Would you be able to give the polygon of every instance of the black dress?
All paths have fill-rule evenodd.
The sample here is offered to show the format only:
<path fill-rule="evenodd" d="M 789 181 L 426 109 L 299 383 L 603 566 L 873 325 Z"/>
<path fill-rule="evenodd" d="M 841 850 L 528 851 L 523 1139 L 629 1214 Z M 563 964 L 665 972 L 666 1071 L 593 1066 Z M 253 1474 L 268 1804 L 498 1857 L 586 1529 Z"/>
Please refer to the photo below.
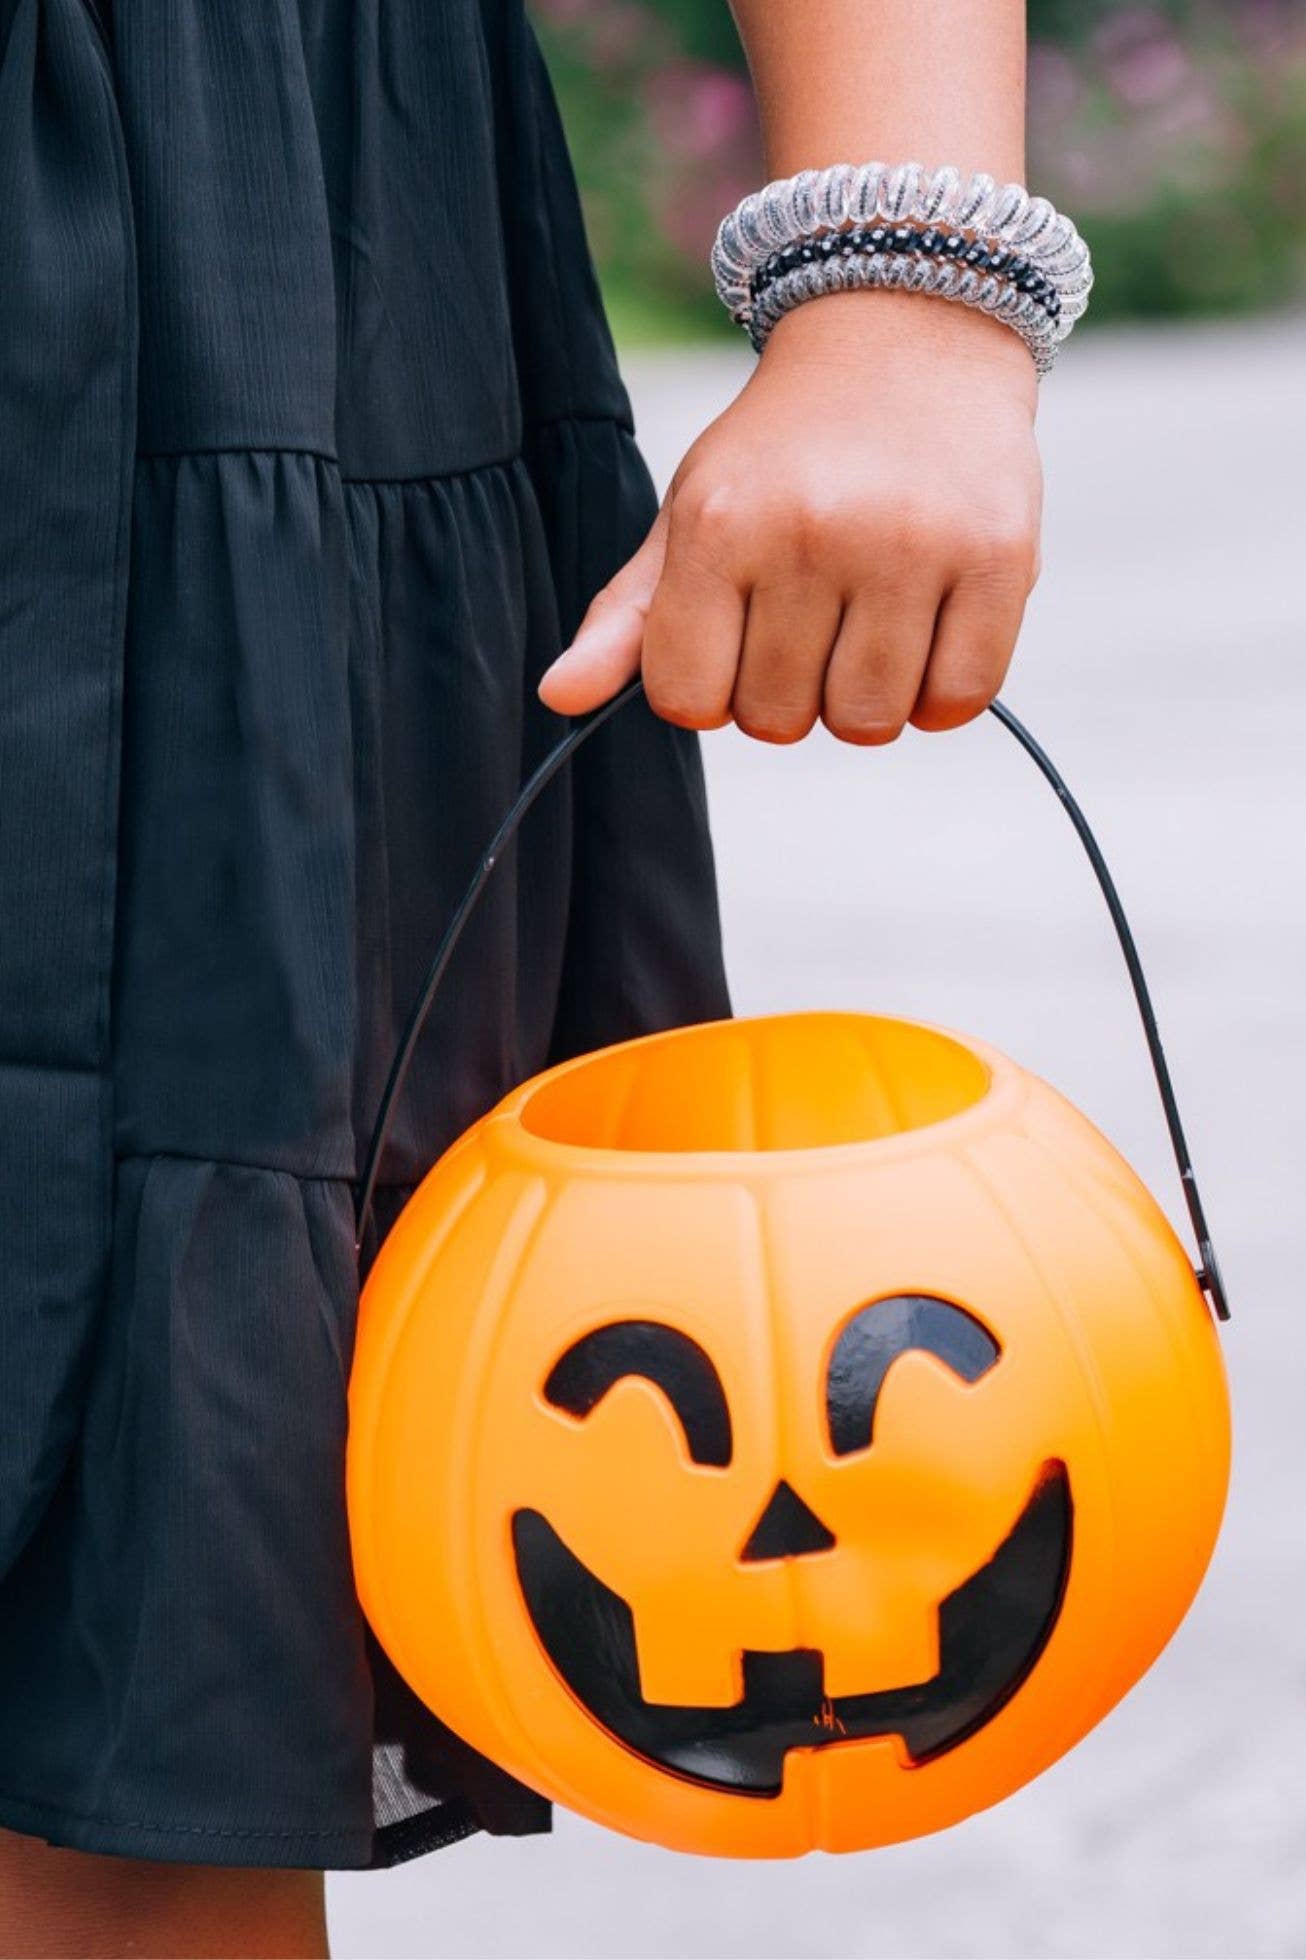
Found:
<path fill-rule="evenodd" d="M 475 1829 L 540 1829 L 548 1807 L 440 1731 L 368 1646 L 351 1585 L 342 1489 L 345 1394 L 357 1293 L 352 1188 L 393 1045 L 440 926 L 516 783 L 558 732 L 534 685 L 596 588 L 638 543 L 654 510 L 586 255 L 564 143 L 520 0 L 112 0 L 0 0 L 0 1825 L 88 1850 L 221 1864 L 364 1866 L 412 1855 Z M 425 1039 L 383 1168 L 382 1230 L 444 1145 L 523 1075 L 578 1048 L 726 1010 L 698 751 L 642 709 L 624 711 L 543 804 L 489 896 Z"/>

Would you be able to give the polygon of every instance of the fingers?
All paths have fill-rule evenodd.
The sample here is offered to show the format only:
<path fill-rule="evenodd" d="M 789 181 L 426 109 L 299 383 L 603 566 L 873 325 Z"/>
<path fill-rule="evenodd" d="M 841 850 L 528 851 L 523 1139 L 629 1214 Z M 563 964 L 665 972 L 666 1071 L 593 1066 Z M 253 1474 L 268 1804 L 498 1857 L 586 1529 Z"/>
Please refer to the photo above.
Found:
<path fill-rule="evenodd" d="M 826 581 L 800 573 L 789 580 L 755 585 L 750 595 L 742 651 L 730 706 L 734 721 L 744 734 L 770 743 L 793 743 L 809 734 L 820 713 L 823 674 L 840 625 L 842 606 L 838 591 Z"/>
<path fill-rule="evenodd" d="M 821 713 L 826 727 L 841 740 L 866 747 L 896 741 L 913 711 L 929 661 L 938 605 L 938 586 L 922 579 L 903 580 L 890 575 L 880 584 L 862 588 L 848 603 L 824 678 Z"/>
<path fill-rule="evenodd" d="M 643 646 L 643 674 L 650 706 L 665 719 L 680 726 L 705 730 L 728 723 L 752 581 L 737 556 L 737 535 L 724 500 L 702 503 L 689 493 L 672 493 L 666 562 L 648 614 Z"/>
<path fill-rule="evenodd" d="M 909 717 L 913 725 L 928 732 L 957 728 L 980 714 L 999 692 L 1012 658 L 1036 567 L 1015 551 L 1006 562 L 986 562 L 980 570 L 963 573 L 951 587 L 940 609 L 927 667 Z"/>
<path fill-rule="evenodd" d="M 591 603 L 570 647 L 546 670 L 537 691 L 546 706 L 563 715 L 582 715 L 606 702 L 639 672 L 649 609 L 662 572 L 667 550 L 668 507 L 664 505 L 642 546 Z"/>
<path fill-rule="evenodd" d="M 540 697 L 560 714 L 581 715 L 604 703 L 641 671 L 654 712 L 681 726 L 709 730 L 734 719 L 743 732 L 771 743 L 797 742 L 820 718 L 837 738 L 862 746 L 892 742 L 909 721 L 923 730 L 948 730 L 974 718 L 992 701 L 1007 671 L 1038 566 L 1037 477 L 1027 482 L 1025 498 L 988 496 L 982 522 L 948 505 L 898 494 L 890 501 L 879 483 L 855 496 L 839 480 L 805 487 L 756 473 L 741 480 L 698 468 L 681 475 L 644 544 L 592 603 L 574 641 L 540 682 Z"/>
<path fill-rule="evenodd" d="M 893 522 L 879 521 L 875 550 L 868 550 L 861 526 L 841 508 L 775 509 L 765 493 L 697 494 L 692 487 L 673 497 L 662 576 L 647 612 L 642 671 L 655 711 L 682 726 L 709 730 L 731 719 L 748 735 L 773 743 L 800 741 L 819 717 L 837 738 L 862 746 L 892 742 L 910 721 L 922 729 L 954 728 L 981 712 L 997 691 L 1008 668 L 1037 566 L 1037 527 L 1013 520 L 1006 532 L 969 530 L 951 519 L 895 511 Z"/>

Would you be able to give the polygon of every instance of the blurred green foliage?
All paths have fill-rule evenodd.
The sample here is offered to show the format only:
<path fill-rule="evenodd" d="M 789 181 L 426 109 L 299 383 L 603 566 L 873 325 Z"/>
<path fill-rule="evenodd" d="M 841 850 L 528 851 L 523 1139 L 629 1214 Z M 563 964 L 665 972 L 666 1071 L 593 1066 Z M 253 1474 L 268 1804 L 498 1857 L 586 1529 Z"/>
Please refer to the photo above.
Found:
<path fill-rule="evenodd" d="M 1238 310 L 1279 304 L 1306 291 L 1306 0 L 1030 0 L 1029 180 L 1073 213 L 1093 245 L 1098 277 L 1089 320 Z M 596 254 L 618 330 L 642 339 L 729 330 L 706 280 L 705 256 L 720 215 L 763 178 L 760 148 L 744 63 L 726 0 L 535 0 L 534 12 L 569 130 Z"/>

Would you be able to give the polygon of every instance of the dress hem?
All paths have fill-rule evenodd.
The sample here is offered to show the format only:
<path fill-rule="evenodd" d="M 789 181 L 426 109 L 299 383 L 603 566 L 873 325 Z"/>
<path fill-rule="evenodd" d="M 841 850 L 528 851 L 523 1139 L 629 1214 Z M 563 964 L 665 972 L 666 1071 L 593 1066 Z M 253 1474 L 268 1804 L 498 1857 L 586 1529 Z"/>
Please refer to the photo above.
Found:
<path fill-rule="evenodd" d="M 264 1869 L 367 1869 L 375 1863 L 376 1836 L 370 1829 L 355 1832 L 216 1827 L 208 1825 L 154 1825 L 142 1820 L 115 1820 L 79 1814 L 0 1791 L 0 1827 L 45 1841 L 52 1846 L 88 1853 L 175 1863 Z"/>

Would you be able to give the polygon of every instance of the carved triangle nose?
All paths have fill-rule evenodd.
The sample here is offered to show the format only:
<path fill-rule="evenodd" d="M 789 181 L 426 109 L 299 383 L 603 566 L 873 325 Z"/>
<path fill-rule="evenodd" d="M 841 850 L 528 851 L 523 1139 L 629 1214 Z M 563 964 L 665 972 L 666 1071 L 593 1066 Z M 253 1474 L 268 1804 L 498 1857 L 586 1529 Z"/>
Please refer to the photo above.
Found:
<path fill-rule="evenodd" d="M 832 1548 L 835 1537 L 786 1480 L 780 1480 L 739 1556 L 747 1563 L 799 1556 Z"/>

